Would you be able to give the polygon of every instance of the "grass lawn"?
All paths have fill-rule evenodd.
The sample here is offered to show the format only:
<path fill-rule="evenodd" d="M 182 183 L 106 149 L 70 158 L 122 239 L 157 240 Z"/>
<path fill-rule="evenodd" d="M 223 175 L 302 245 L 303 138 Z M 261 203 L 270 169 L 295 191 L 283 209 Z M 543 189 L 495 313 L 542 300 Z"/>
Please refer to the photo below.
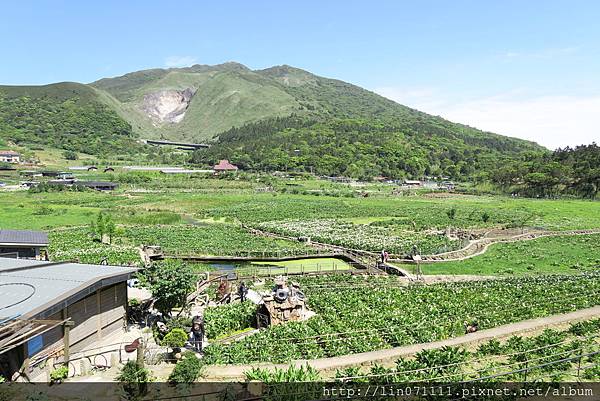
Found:
<path fill-rule="evenodd" d="M 492 245 L 485 254 L 459 262 L 447 262 L 421 265 L 424 274 L 459 274 L 482 275 L 515 275 L 569 273 L 581 273 L 585 271 L 600 271 L 600 235 L 582 235 L 578 236 L 546 237 L 533 240 Z M 414 265 L 402 265 L 412 271 L 414 271 Z"/>

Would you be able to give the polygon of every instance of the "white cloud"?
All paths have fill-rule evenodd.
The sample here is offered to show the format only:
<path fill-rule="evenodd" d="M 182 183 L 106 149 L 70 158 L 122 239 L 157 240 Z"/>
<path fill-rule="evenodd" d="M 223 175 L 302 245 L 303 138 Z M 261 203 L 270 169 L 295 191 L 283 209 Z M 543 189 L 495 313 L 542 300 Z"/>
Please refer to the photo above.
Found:
<path fill-rule="evenodd" d="M 164 65 L 169 68 L 185 67 L 190 66 L 197 63 L 197 59 L 195 57 L 189 56 L 170 56 L 165 59 Z"/>
<path fill-rule="evenodd" d="M 392 88 L 379 88 L 376 92 L 398 102 L 431 114 L 439 115 L 450 120 L 504 135 L 533 140 L 551 149 L 561 147 L 600 142 L 600 96 L 581 97 L 560 95 L 529 97 L 524 97 L 517 92 L 473 99 L 461 100 L 457 101 L 430 89 L 422 91 L 416 90 L 403 91 Z"/>

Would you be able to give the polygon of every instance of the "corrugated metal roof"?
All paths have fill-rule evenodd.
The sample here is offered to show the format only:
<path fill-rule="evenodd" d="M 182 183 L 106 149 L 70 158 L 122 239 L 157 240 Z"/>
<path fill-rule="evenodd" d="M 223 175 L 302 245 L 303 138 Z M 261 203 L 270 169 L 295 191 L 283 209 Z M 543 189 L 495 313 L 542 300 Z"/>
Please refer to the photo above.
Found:
<path fill-rule="evenodd" d="M 18 259 L 0 258 L 0 317 L 16 316 L 34 316 L 68 299 L 73 302 L 93 291 L 100 285 L 120 276 L 127 276 L 137 270 L 135 268 L 112 266 L 66 263 L 53 263 L 38 261 Z"/>
<path fill-rule="evenodd" d="M 48 245 L 49 242 L 47 233 L 38 231 L 12 230 L 0 230 L 0 244 L 13 244 Z"/>

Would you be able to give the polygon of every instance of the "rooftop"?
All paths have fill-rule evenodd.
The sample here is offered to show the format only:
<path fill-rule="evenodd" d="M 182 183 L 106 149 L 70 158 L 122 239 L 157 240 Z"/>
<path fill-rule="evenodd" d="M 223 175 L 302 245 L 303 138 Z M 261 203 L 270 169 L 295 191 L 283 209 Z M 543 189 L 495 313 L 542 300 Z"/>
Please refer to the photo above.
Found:
<path fill-rule="evenodd" d="M 70 304 L 84 297 L 97 289 L 126 279 L 131 273 L 136 272 L 135 268 L 125 267 L 83 264 L 62 262 L 49 262 L 19 259 L 0 258 L 0 287 L 2 295 L 0 302 L 0 319 L 20 316 L 25 317 L 32 317 L 37 316 L 44 318 L 62 309 L 64 303 Z"/>
<path fill-rule="evenodd" d="M 10 150 L 0 150 L 0 155 L 8 155 L 12 156 L 21 155 L 18 152 Z"/>
<path fill-rule="evenodd" d="M 47 233 L 38 231 L 10 230 L 0 230 L 0 244 L 5 245 L 11 244 L 16 245 L 47 246 L 49 242 Z"/>
<path fill-rule="evenodd" d="M 238 167 L 232 164 L 227 160 L 220 160 L 219 163 L 214 166 L 214 170 L 220 171 L 227 170 L 238 170 Z"/>

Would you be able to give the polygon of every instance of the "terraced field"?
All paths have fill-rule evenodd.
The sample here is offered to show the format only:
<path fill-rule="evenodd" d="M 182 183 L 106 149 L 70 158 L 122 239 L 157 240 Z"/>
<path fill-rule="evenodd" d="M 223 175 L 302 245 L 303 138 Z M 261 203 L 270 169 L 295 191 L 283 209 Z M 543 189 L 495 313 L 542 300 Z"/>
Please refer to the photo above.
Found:
<path fill-rule="evenodd" d="M 299 281 L 309 300 L 309 306 L 317 315 L 305 322 L 291 322 L 285 325 L 273 327 L 231 345 L 212 345 L 206 349 L 206 359 L 212 363 L 248 363 L 253 361 L 284 362 L 297 359 L 311 359 L 363 352 L 410 344 L 429 342 L 464 334 L 465 324 L 476 322 L 483 329 L 527 319 L 572 311 L 600 304 L 600 282 L 598 274 L 543 276 L 448 284 L 402 286 L 395 278 L 331 277 L 303 278 Z"/>

